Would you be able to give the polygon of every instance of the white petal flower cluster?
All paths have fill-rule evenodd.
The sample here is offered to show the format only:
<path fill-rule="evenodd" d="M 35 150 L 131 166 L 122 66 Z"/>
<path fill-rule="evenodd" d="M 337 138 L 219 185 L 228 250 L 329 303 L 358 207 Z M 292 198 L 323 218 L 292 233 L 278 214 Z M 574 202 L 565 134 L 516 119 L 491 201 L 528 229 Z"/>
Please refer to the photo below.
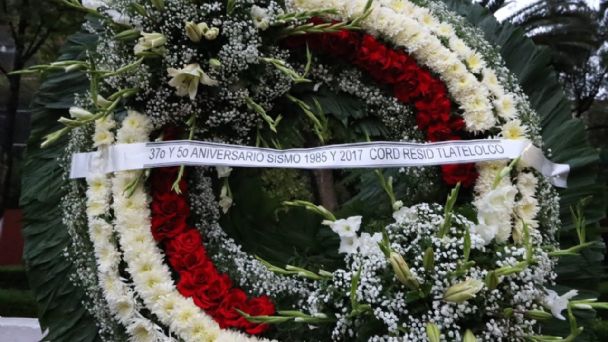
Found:
<path fill-rule="evenodd" d="M 517 190 L 514 186 L 507 184 L 491 190 L 476 200 L 475 205 L 478 211 L 478 224 L 474 227 L 473 232 L 478 234 L 483 238 L 486 245 L 495 239 L 500 243 L 506 242 L 511 235 L 512 227 L 511 217 L 513 212 Z"/>
<path fill-rule="evenodd" d="M 333 221 L 325 220 L 322 224 L 329 226 L 335 234 L 336 233 L 340 238 L 340 242 L 339 253 L 343 253 L 350 254 L 354 253 L 358 250 L 359 246 L 359 239 L 357 233 L 360 229 L 362 217 L 360 216 L 353 216 L 346 219 L 341 219 Z"/>
<path fill-rule="evenodd" d="M 546 289 L 546 296 L 542 300 L 545 307 L 550 310 L 553 316 L 561 320 L 565 320 L 565 317 L 560 313 L 567 308 L 570 299 L 578 295 L 578 290 L 571 290 L 567 292 L 560 296 L 555 290 Z"/>

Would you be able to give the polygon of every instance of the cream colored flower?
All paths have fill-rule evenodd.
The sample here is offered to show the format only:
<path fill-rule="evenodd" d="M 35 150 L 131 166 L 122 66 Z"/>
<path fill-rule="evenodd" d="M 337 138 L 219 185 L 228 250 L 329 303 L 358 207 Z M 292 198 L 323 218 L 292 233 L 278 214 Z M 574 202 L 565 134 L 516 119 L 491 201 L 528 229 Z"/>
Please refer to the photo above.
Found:
<path fill-rule="evenodd" d="M 267 30 L 270 24 L 270 17 L 266 9 L 260 7 L 256 5 L 254 5 L 251 9 L 251 16 L 253 20 L 255 26 L 262 31 Z"/>
<path fill-rule="evenodd" d="M 515 119 L 508 122 L 502 126 L 501 136 L 507 139 L 524 139 L 527 132 L 527 127 L 523 125 L 519 119 Z"/>
<path fill-rule="evenodd" d="M 141 37 L 136 45 L 135 44 L 134 51 L 135 55 L 138 55 L 144 52 L 149 51 L 156 51 L 164 45 L 167 41 L 166 37 L 160 33 L 142 33 L 142 37 Z"/>
<path fill-rule="evenodd" d="M 171 78 L 169 85 L 176 88 L 176 94 L 179 96 L 189 96 L 191 100 L 194 100 L 197 94 L 199 84 L 202 84 L 210 86 L 215 86 L 219 83 L 207 75 L 201 68 L 199 64 L 194 63 L 188 65 L 181 69 L 168 68 L 167 72 Z"/>
<path fill-rule="evenodd" d="M 512 95 L 507 94 L 495 100 L 494 103 L 496 109 L 499 116 L 507 120 L 511 119 L 516 117 L 517 113 L 514 100 Z"/>

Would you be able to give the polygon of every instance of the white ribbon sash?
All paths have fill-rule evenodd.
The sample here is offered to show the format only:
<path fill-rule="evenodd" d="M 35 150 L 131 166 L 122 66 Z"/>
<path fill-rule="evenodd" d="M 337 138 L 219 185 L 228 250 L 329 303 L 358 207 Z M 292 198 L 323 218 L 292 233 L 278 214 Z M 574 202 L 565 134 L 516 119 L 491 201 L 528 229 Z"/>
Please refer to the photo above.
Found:
<path fill-rule="evenodd" d="M 515 159 L 519 157 L 526 166 L 532 167 L 550 179 L 552 184 L 559 187 L 566 187 L 570 166 L 565 164 L 556 164 L 545 158 L 541 150 L 526 140 L 513 140 L 496 139 L 492 140 L 476 140 L 448 141 L 432 143 L 380 142 L 355 143 L 308 148 L 301 148 L 284 150 L 198 141 L 185 140 L 114 145 L 100 151 L 73 155 L 70 178 L 84 178 L 92 174 L 182 165 L 275 168 L 315 169 L 334 168 L 374 168 L 407 167 L 468 163 L 487 161 Z"/>

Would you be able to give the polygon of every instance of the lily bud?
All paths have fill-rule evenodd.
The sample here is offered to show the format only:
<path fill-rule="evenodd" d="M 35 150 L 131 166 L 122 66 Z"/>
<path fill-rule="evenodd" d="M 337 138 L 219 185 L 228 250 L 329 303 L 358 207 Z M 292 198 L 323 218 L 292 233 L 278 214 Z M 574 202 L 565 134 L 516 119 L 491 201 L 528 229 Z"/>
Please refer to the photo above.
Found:
<path fill-rule="evenodd" d="M 552 314 L 542 310 L 529 310 L 524 313 L 525 317 L 532 319 L 541 321 L 542 320 L 548 320 L 552 318 L 553 316 Z"/>
<path fill-rule="evenodd" d="M 393 206 L 393 211 L 397 211 L 402 208 L 404 204 L 403 203 L 401 200 L 398 200 L 394 202 L 392 206 Z"/>
<path fill-rule="evenodd" d="M 446 302 L 462 303 L 470 299 L 475 297 L 478 292 L 482 289 L 484 285 L 482 281 L 475 279 L 470 278 L 462 282 L 452 286 L 445 291 L 443 298 Z"/>
<path fill-rule="evenodd" d="M 200 42 L 203 33 L 197 24 L 191 21 L 187 22 L 185 26 L 186 36 L 193 42 Z"/>
<path fill-rule="evenodd" d="M 471 330 L 469 329 L 467 329 L 465 333 L 463 338 L 463 342 L 476 342 L 477 340 L 475 336 Z"/>
<path fill-rule="evenodd" d="M 391 252 L 389 257 L 389 261 L 397 277 L 401 283 L 405 285 L 409 288 L 413 290 L 417 290 L 419 288 L 419 284 L 417 280 L 411 272 L 409 267 L 403 257 L 399 254 L 395 252 Z"/>
<path fill-rule="evenodd" d="M 133 40 L 139 38 L 141 34 L 139 30 L 135 29 L 129 29 L 121 32 L 115 35 L 116 39 L 124 41 L 128 41 Z"/>
<path fill-rule="evenodd" d="M 142 33 L 142 36 L 134 48 L 134 53 L 137 55 L 143 52 L 151 50 L 156 49 L 164 45 L 167 41 L 166 37 L 160 33 Z"/>
<path fill-rule="evenodd" d="M 435 263 L 434 262 L 434 252 L 432 247 L 428 247 L 425 251 L 423 259 L 423 263 L 424 267 L 427 272 L 432 272 L 434 268 Z"/>
<path fill-rule="evenodd" d="M 426 326 L 426 332 L 429 342 L 440 342 L 440 331 L 437 325 L 433 323 L 428 323 Z"/>
<path fill-rule="evenodd" d="M 111 105 L 112 105 L 112 102 L 104 98 L 103 96 L 99 95 L 97 97 L 97 105 L 102 108 L 106 109 L 107 108 Z"/>
<path fill-rule="evenodd" d="M 82 108 L 78 107 L 70 107 L 69 112 L 70 116 L 75 119 L 89 119 L 93 117 L 94 115 L 90 112 Z"/>
<path fill-rule="evenodd" d="M 221 68 L 222 63 L 217 59 L 213 58 L 209 60 L 209 63 L 210 67 L 216 70 L 220 68 Z"/>
<path fill-rule="evenodd" d="M 216 27 L 212 27 L 205 32 L 204 35 L 207 40 L 212 40 L 216 39 L 219 34 L 219 29 Z"/>

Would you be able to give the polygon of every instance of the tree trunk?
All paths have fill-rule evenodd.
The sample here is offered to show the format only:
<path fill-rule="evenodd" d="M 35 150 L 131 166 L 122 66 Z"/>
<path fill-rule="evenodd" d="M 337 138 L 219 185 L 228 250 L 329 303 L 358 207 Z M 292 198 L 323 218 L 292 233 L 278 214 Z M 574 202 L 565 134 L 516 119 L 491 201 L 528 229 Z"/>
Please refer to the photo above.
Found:
<path fill-rule="evenodd" d="M 329 169 L 322 169 L 318 170 L 314 170 L 313 173 L 317 190 L 317 192 L 321 205 L 327 209 L 332 212 L 336 210 L 338 206 L 337 198 L 334 185 L 333 170 Z"/>

